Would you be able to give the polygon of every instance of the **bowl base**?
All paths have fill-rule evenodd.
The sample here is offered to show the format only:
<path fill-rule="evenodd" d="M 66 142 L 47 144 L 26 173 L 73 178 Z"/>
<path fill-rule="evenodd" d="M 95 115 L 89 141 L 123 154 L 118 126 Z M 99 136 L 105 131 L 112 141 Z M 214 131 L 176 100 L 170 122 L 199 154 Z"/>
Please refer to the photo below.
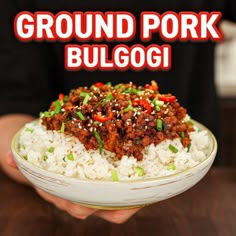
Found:
<path fill-rule="evenodd" d="M 151 204 L 131 205 L 133 206 L 111 206 L 95 205 L 77 202 L 73 202 L 73 203 L 78 205 L 81 206 L 89 208 L 92 208 L 100 210 L 125 210 L 138 208 L 142 208 Z"/>

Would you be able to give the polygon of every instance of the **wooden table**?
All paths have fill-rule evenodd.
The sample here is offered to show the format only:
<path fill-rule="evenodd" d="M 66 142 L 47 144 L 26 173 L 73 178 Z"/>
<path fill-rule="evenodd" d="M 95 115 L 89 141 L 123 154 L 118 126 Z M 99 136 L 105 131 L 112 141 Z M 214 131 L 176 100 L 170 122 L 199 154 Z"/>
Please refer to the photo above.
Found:
<path fill-rule="evenodd" d="M 156 235 L 161 236 L 165 235 L 170 236 L 176 235 L 187 236 L 232 236 L 236 235 L 236 169 L 224 168 L 212 168 L 211 170 L 203 180 L 191 189 L 180 195 L 173 198 L 147 207 L 141 210 L 127 222 L 121 225 L 112 224 L 94 216 L 91 217 L 84 221 L 75 219 L 42 200 L 32 189 L 18 184 L 12 181 L 2 173 L 0 171 L 0 235 L 3 236 L 32 236 L 61 235 L 65 236 L 74 235 L 118 236 L 127 235 L 139 236 L 140 235 L 149 236 Z"/>

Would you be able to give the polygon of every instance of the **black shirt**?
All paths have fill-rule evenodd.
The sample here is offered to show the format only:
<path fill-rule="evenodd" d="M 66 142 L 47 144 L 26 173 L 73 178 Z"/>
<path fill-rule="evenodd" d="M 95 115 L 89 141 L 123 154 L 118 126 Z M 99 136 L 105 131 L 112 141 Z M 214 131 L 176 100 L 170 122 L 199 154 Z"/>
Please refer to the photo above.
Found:
<path fill-rule="evenodd" d="M 99 81 L 117 83 L 133 81 L 137 85 L 142 85 L 154 80 L 158 82 L 161 93 L 171 92 L 176 95 L 181 104 L 187 108 L 190 115 L 207 126 L 219 137 L 218 130 L 218 102 L 214 80 L 214 43 L 210 42 L 180 42 L 178 41 L 171 43 L 172 49 L 172 67 L 170 71 L 157 71 L 153 72 L 146 70 L 136 72 L 131 70 L 124 72 L 113 71 L 109 72 L 100 71 L 90 72 L 83 70 L 75 72 L 66 71 L 64 68 L 64 43 L 34 42 L 24 43 L 17 40 L 14 34 L 13 22 L 15 17 L 18 12 L 27 10 L 32 12 L 39 11 L 49 11 L 55 13 L 61 11 L 124 11 L 128 11 L 134 14 L 138 18 L 141 11 L 155 11 L 161 13 L 169 10 L 178 12 L 181 11 L 221 11 L 224 18 L 236 21 L 236 1 L 232 0 L 218 0 L 214 1 L 206 0 L 185 0 L 179 1 L 173 0 L 151 1 L 140 0 L 132 1 L 102 0 L 98 1 L 90 0 L 85 1 L 73 0 L 5 0 L 1 1 L 0 16 L 0 74 L 1 114 L 16 113 L 25 113 L 32 114 L 37 116 L 40 111 L 47 109 L 52 99 L 56 99 L 58 93 L 61 92 L 67 93 L 70 89 L 83 85 L 90 85 Z M 157 37 L 153 37 L 153 40 L 149 44 L 153 43 L 158 44 L 162 43 Z M 128 43 L 129 46 L 135 43 L 143 43 L 137 38 Z M 113 48 L 117 43 L 109 43 L 109 47 Z"/>

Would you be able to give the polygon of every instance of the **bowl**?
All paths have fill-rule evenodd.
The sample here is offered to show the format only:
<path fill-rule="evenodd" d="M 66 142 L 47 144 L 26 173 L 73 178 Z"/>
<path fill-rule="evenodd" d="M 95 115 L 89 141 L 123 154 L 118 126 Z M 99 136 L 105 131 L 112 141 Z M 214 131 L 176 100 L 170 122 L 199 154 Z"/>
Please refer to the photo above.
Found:
<path fill-rule="evenodd" d="M 15 161 L 22 174 L 32 183 L 39 188 L 53 195 L 81 205 L 94 208 L 111 210 L 118 209 L 124 209 L 140 207 L 158 202 L 172 197 L 182 193 L 192 187 L 204 177 L 210 168 L 215 158 L 217 150 L 217 142 L 211 131 L 201 124 L 197 122 L 194 122 L 196 126 L 202 130 L 207 130 L 209 135 L 210 143 L 208 149 L 207 158 L 197 165 L 178 173 L 167 176 L 142 180 L 120 181 L 82 180 L 77 178 L 67 177 L 59 174 L 53 173 L 33 165 L 19 155 L 17 148 L 20 131 L 14 136 L 11 146 Z"/>

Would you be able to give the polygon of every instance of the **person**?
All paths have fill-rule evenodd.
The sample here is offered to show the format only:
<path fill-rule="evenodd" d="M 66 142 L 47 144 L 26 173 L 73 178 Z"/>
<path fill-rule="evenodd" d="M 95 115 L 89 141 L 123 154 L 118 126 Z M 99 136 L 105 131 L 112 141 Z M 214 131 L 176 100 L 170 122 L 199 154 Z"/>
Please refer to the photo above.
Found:
<path fill-rule="evenodd" d="M 47 110 L 50 102 L 56 98 L 59 93 L 68 93 L 70 89 L 80 86 L 101 82 L 123 83 L 131 81 L 138 85 L 147 83 L 153 80 L 157 81 L 163 93 L 171 92 L 177 96 L 181 104 L 187 108 L 190 115 L 211 129 L 219 139 L 218 100 L 214 82 L 214 43 L 209 41 L 196 43 L 175 41 L 171 43 L 172 47 L 172 68 L 168 71 L 151 71 L 145 70 L 137 72 L 130 70 L 125 72 L 113 71 L 98 71 L 90 72 L 83 70 L 73 72 L 64 70 L 64 43 L 54 42 L 33 42 L 24 43 L 16 39 L 13 28 L 13 19 L 19 11 L 49 11 L 55 13 L 61 11 L 114 11 L 119 10 L 129 11 L 138 17 L 141 11 L 155 11 L 161 13 L 170 9 L 175 12 L 184 11 L 222 11 L 224 18 L 236 21 L 236 4 L 234 0 L 201 1 L 197 0 L 189 1 L 185 0 L 181 1 L 167 0 L 163 1 L 149 1 L 147 5 L 145 0 L 131 1 L 72 1 L 54 0 L 50 1 L 34 0 L 6 0 L 1 2 L 0 17 L 0 92 L 1 96 L 0 125 L 1 140 L 0 147 L 0 156 L 1 168 L 11 177 L 20 183 L 29 184 L 17 169 L 10 151 L 10 143 L 14 134 L 22 125 L 38 116 L 39 111 Z M 78 219 L 84 219 L 93 214 L 112 222 L 121 223 L 127 220 L 140 209 L 113 211 L 105 211 L 86 208 L 52 196 L 32 186 L 41 197 L 50 202 L 60 209 L 64 210 Z M 161 44 L 162 42 L 158 37 L 154 37 L 149 43 Z M 126 44 L 142 43 L 138 37 Z M 115 47 L 116 42 L 109 42 L 109 48 Z"/>

